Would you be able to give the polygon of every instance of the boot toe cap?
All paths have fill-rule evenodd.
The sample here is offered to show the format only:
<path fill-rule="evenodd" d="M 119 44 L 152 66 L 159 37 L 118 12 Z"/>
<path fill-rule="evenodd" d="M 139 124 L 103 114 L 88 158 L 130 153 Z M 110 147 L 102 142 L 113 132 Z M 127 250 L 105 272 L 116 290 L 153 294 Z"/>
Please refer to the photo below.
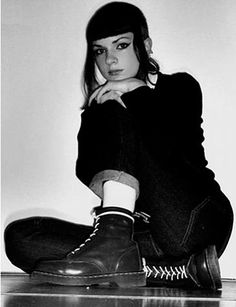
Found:
<path fill-rule="evenodd" d="M 88 275 L 101 274 L 102 272 L 101 268 L 96 264 L 95 263 L 91 263 L 88 261 L 76 261 L 70 262 L 62 260 L 60 261 L 56 260 L 58 261 L 45 261 L 39 262 L 37 266 L 35 267 L 34 272 L 40 272 L 46 274 L 54 275 L 75 276 L 81 276 Z"/>

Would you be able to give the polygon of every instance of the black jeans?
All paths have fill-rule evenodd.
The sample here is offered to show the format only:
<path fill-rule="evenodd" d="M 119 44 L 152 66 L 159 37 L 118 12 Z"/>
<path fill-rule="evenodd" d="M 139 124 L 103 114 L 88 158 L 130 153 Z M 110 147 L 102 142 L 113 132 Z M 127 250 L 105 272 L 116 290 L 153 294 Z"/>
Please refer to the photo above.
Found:
<path fill-rule="evenodd" d="M 227 198 L 221 191 L 217 183 L 213 182 L 210 188 L 197 172 L 182 160 L 167 158 L 170 153 L 159 141 L 159 155 L 155 155 L 148 149 L 148 145 L 142 134 L 141 123 L 137 125 L 128 111 L 113 100 L 101 105 L 94 105 L 84 112 L 82 116 L 82 125 L 78 136 L 79 146 L 79 155 L 76 167 L 76 173 L 79 179 L 102 198 L 102 184 L 108 180 L 114 180 L 127 184 L 136 189 L 138 197 L 135 210 L 147 213 L 150 217 L 149 223 L 143 223 L 139 220 L 135 224 L 135 238 L 138 242 L 142 256 L 159 257 L 185 258 L 211 244 L 216 245 L 218 256 L 222 254 L 228 242 L 232 230 L 233 214 L 231 206 Z M 13 263 L 27 272 L 31 271 L 36 261 L 43 258 L 60 258 L 80 244 L 91 233 L 91 227 L 50 218 L 35 217 L 14 222 L 8 226 L 5 232 L 6 252 L 9 258 Z"/>

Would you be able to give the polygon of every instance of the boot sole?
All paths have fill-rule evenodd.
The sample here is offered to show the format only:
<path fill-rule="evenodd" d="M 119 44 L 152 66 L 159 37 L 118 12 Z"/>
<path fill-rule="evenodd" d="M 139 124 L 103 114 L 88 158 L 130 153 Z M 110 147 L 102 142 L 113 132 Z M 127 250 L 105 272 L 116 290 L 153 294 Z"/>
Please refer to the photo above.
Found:
<path fill-rule="evenodd" d="M 37 271 L 33 271 L 30 277 L 32 281 L 43 283 L 47 283 L 60 285 L 71 286 L 87 286 L 105 284 L 109 284 L 113 286 L 124 287 L 129 287 L 146 286 L 146 275 L 144 271 L 138 272 L 119 273 L 107 274 L 96 275 L 82 276 L 74 276 L 58 275 L 50 273 L 43 272 Z"/>
<path fill-rule="evenodd" d="M 215 246 L 213 244 L 212 246 L 208 246 L 205 250 L 205 258 L 207 265 L 208 272 L 211 279 L 211 284 L 210 288 L 214 290 L 216 290 L 222 288 L 221 276 L 220 271 L 219 263 Z"/>

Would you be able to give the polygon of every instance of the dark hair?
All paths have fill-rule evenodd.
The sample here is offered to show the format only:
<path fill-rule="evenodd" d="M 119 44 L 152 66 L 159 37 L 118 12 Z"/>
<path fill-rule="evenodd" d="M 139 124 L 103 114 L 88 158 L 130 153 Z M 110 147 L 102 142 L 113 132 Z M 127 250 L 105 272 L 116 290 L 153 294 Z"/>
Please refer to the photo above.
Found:
<path fill-rule="evenodd" d="M 83 75 L 83 87 L 85 98 L 85 102 L 82 108 L 86 107 L 88 98 L 99 84 L 95 74 L 94 55 L 92 47 L 92 42 L 96 40 L 121 34 L 127 32 L 132 32 L 134 35 L 134 49 L 140 64 L 140 68 L 136 77 L 142 80 L 148 80 L 148 74 L 157 74 L 159 71 L 159 66 L 157 62 L 148 55 L 145 47 L 144 40 L 149 37 L 148 25 L 145 17 L 140 9 L 131 4 L 123 2 L 112 2 L 103 6 L 95 12 L 95 13 L 91 18 L 86 29 L 87 51 Z M 118 18 L 114 18 L 114 14 L 120 17 Z"/>

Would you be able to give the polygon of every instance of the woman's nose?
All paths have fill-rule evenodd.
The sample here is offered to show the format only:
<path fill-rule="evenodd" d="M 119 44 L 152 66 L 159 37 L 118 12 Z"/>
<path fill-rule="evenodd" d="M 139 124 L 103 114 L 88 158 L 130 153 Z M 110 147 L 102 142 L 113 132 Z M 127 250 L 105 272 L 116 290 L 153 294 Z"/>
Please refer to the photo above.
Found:
<path fill-rule="evenodd" d="M 107 53 L 106 59 L 106 63 L 109 65 L 115 63 L 117 63 L 118 60 L 116 56 L 112 53 Z"/>

